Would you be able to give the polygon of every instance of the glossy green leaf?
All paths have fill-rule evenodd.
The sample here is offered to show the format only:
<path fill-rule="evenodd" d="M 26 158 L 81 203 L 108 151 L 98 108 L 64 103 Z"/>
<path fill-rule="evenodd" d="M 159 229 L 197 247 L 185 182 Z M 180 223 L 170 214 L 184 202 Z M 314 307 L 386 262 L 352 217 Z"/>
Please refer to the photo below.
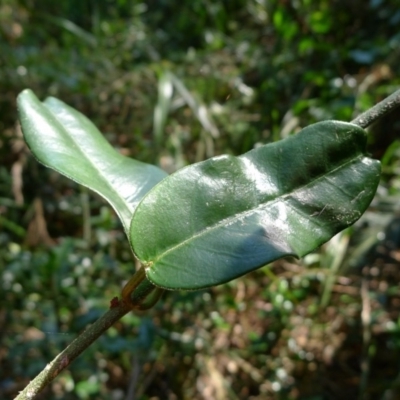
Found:
<path fill-rule="evenodd" d="M 141 199 L 153 186 L 164 178 L 167 174 L 157 167 L 143 163 L 119 154 L 107 141 L 89 119 L 61 101 L 51 97 L 41 103 L 31 90 L 24 90 L 18 97 L 17 101 L 22 129 L 27 144 L 38 161 L 96 192 L 105 198 L 114 208 L 122 221 L 127 233 L 133 211 Z"/>
<path fill-rule="evenodd" d="M 354 124 L 332 121 L 326 121 L 309 126 L 299 133 L 284 140 L 257 148 L 239 157 L 221 156 L 187 167 L 166 178 L 145 196 L 135 211 L 131 226 L 130 237 L 135 254 L 145 266 L 148 279 L 158 286 L 169 289 L 196 289 L 221 284 L 262 266 L 281 257 L 290 255 L 298 257 L 304 256 L 356 221 L 369 205 L 375 193 L 380 177 L 380 163 L 365 156 L 366 132 Z"/>

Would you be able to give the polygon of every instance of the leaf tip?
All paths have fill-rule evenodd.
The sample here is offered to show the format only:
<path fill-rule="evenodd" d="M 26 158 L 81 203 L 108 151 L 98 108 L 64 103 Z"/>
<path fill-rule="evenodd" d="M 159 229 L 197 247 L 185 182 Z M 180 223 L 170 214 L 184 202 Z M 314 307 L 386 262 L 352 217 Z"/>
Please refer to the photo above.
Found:
<path fill-rule="evenodd" d="M 31 89 L 27 88 L 23 90 L 18 94 L 17 99 L 23 99 L 27 97 L 31 97 L 34 96 L 36 97 L 34 93 Z"/>
<path fill-rule="evenodd" d="M 17 97 L 17 108 L 19 112 L 20 113 L 26 109 L 28 107 L 33 105 L 34 104 L 39 103 L 39 100 L 35 94 L 31 89 L 27 88 L 20 92 Z"/>

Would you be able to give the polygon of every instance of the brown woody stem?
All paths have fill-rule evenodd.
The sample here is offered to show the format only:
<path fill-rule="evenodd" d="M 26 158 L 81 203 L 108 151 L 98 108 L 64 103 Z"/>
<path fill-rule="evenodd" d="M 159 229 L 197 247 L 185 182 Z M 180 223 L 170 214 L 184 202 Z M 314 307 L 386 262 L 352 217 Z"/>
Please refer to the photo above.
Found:
<path fill-rule="evenodd" d="M 89 327 L 79 336 L 51 362 L 49 363 L 39 375 L 35 377 L 15 399 L 16 400 L 31 400 L 68 366 L 76 358 L 85 350 L 100 336 L 110 327 L 123 316 L 130 311 L 131 308 L 120 300 L 116 305 L 112 306 L 107 312 Z"/>

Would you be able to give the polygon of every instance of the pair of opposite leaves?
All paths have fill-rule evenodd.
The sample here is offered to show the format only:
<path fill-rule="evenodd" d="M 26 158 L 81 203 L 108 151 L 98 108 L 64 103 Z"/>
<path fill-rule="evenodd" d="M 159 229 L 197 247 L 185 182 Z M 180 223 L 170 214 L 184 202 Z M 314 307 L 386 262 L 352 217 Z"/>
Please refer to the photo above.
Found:
<path fill-rule="evenodd" d="M 224 283 L 284 256 L 302 257 L 324 243 L 337 233 L 355 222 L 364 212 L 374 196 L 380 178 L 380 162 L 365 156 L 366 132 L 356 125 L 337 121 L 327 121 L 310 125 L 297 134 L 286 139 L 254 149 L 238 157 L 223 155 L 184 168 L 169 176 L 158 168 L 123 156 L 113 149 L 93 124 L 83 115 L 59 100 L 50 97 L 41 103 L 31 90 L 25 90 L 17 97 L 20 120 L 26 142 L 38 161 L 102 195 L 114 208 L 121 219 L 135 255 L 145 267 L 147 278 L 157 286 L 168 289 L 198 289 Z"/>

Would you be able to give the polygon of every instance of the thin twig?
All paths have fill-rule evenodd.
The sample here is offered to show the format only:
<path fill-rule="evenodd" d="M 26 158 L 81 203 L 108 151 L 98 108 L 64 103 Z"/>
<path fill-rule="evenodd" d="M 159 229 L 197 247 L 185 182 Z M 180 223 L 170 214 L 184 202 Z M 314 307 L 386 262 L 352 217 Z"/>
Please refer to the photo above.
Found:
<path fill-rule="evenodd" d="M 363 113 L 350 122 L 357 125 L 362 128 L 366 128 L 374 122 L 390 112 L 391 111 L 400 106 L 400 89 L 377 104 L 373 107 Z"/>
<path fill-rule="evenodd" d="M 137 388 L 137 385 L 139 378 L 141 367 L 139 359 L 139 357 L 137 354 L 133 354 L 132 361 L 132 370 L 131 375 L 129 381 L 128 391 L 126 396 L 126 400 L 135 400 L 136 398 L 135 392 Z"/>
<path fill-rule="evenodd" d="M 370 373 L 370 355 L 369 353 L 371 341 L 371 307 L 368 289 L 368 280 L 364 277 L 362 278 L 361 293 L 362 308 L 361 315 L 361 320 L 363 328 L 363 345 L 361 365 L 361 375 L 359 393 L 359 398 L 365 400 L 369 398 L 367 394 L 367 390 L 368 380 Z"/>
<path fill-rule="evenodd" d="M 42 390 L 72 362 L 76 358 L 85 350 L 100 336 L 117 321 L 130 311 L 131 307 L 123 302 L 119 301 L 118 304 L 112 304 L 111 308 L 101 317 L 88 328 L 79 336 L 51 362 L 47 365 L 41 373 L 33 379 L 19 395 L 14 400 L 32 400 Z"/>

